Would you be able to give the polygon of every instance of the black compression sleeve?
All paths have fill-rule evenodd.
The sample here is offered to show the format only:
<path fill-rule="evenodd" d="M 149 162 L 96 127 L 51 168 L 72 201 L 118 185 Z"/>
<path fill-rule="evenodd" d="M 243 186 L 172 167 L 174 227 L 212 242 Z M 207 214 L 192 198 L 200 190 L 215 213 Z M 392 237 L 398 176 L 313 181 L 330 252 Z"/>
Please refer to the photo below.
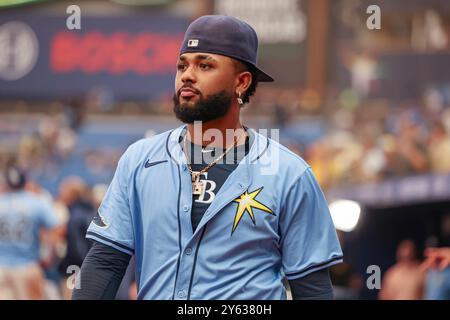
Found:
<path fill-rule="evenodd" d="M 328 268 L 327 268 L 314 272 L 304 277 L 288 281 L 291 289 L 292 295 L 294 300 L 329 300 L 333 299 L 333 290 L 331 282 Z"/>
<path fill-rule="evenodd" d="M 80 279 L 80 287 L 73 290 L 72 300 L 109 300 L 114 299 L 126 270 L 130 260 L 131 256 L 101 243 L 94 241 L 93 245 L 89 251 L 82 265 L 81 270 L 79 275 Z"/>

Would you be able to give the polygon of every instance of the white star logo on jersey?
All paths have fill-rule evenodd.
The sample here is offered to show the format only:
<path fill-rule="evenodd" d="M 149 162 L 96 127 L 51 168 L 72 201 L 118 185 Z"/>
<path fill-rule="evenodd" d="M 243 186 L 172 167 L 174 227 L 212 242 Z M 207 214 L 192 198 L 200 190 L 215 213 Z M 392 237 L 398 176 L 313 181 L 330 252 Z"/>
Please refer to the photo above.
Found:
<path fill-rule="evenodd" d="M 238 203 L 238 205 L 234 221 L 231 235 L 233 234 L 246 211 L 248 213 L 254 225 L 256 225 L 255 218 L 253 211 L 253 208 L 259 209 L 272 215 L 275 215 L 272 210 L 260 202 L 255 199 L 258 194 L 260 193 L 263 188 L 263 187 L 249 193 L 246 191 L 239 197 L 233 201 Z"/>

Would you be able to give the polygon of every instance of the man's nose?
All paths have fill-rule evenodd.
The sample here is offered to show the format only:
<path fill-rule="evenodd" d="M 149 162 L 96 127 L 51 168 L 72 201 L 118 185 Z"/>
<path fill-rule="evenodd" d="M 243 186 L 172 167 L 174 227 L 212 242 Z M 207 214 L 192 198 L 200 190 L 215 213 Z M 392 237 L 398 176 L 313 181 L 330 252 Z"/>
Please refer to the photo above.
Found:
<path fill-rule="evenodd" d="M 195 83 L 196 81 L 196 76 L 194 68 L 191 66 L 190 66 L 182 73 L 181 78 L 182 83 L 186 83 L 188 81 Z"/>

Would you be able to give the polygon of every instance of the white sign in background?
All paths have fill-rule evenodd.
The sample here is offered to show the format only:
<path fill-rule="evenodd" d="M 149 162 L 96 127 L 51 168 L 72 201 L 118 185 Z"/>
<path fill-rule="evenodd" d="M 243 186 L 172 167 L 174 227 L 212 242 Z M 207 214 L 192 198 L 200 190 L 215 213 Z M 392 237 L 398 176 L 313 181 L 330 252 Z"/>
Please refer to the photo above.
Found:
<path fill-rule="evenodd" d="M 300 0 L 286 0 L 282 1 L 264 0 L 215 0 L 215 13 L 234 16 L 250 24 L 255 30 L 258 36 L 259 42 L 263 44 L 269 44 L 282 42 L 287 43 L 299 43 L 305 40 L 307 30 L 306 23 L 306 16 L 302 10 Z"/>

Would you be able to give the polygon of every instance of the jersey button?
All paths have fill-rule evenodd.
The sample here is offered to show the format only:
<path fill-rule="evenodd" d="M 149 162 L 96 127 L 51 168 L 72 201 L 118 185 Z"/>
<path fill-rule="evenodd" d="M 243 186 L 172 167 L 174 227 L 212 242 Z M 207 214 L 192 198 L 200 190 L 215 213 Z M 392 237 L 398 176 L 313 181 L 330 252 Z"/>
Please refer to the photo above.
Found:
<path fill-rule="evenodd" d="M 187 247 L 185 251 L 186 255 L 190 255 L 192 252 L 192 248 L 188 247 L 188 249 Z"/>
<path fill-rule="evenodd" d="M 180 298 L 184 298 L 186 295 L 185 291 L 184 290 L 180 290 L 178 293 L 178 297 Z"/>
<path fill-rule="evenodd" d="M 184 205 L 183 208 L 183 209 L 185 212 L 189 211 L 189 206 L 188 205 Z"/>

